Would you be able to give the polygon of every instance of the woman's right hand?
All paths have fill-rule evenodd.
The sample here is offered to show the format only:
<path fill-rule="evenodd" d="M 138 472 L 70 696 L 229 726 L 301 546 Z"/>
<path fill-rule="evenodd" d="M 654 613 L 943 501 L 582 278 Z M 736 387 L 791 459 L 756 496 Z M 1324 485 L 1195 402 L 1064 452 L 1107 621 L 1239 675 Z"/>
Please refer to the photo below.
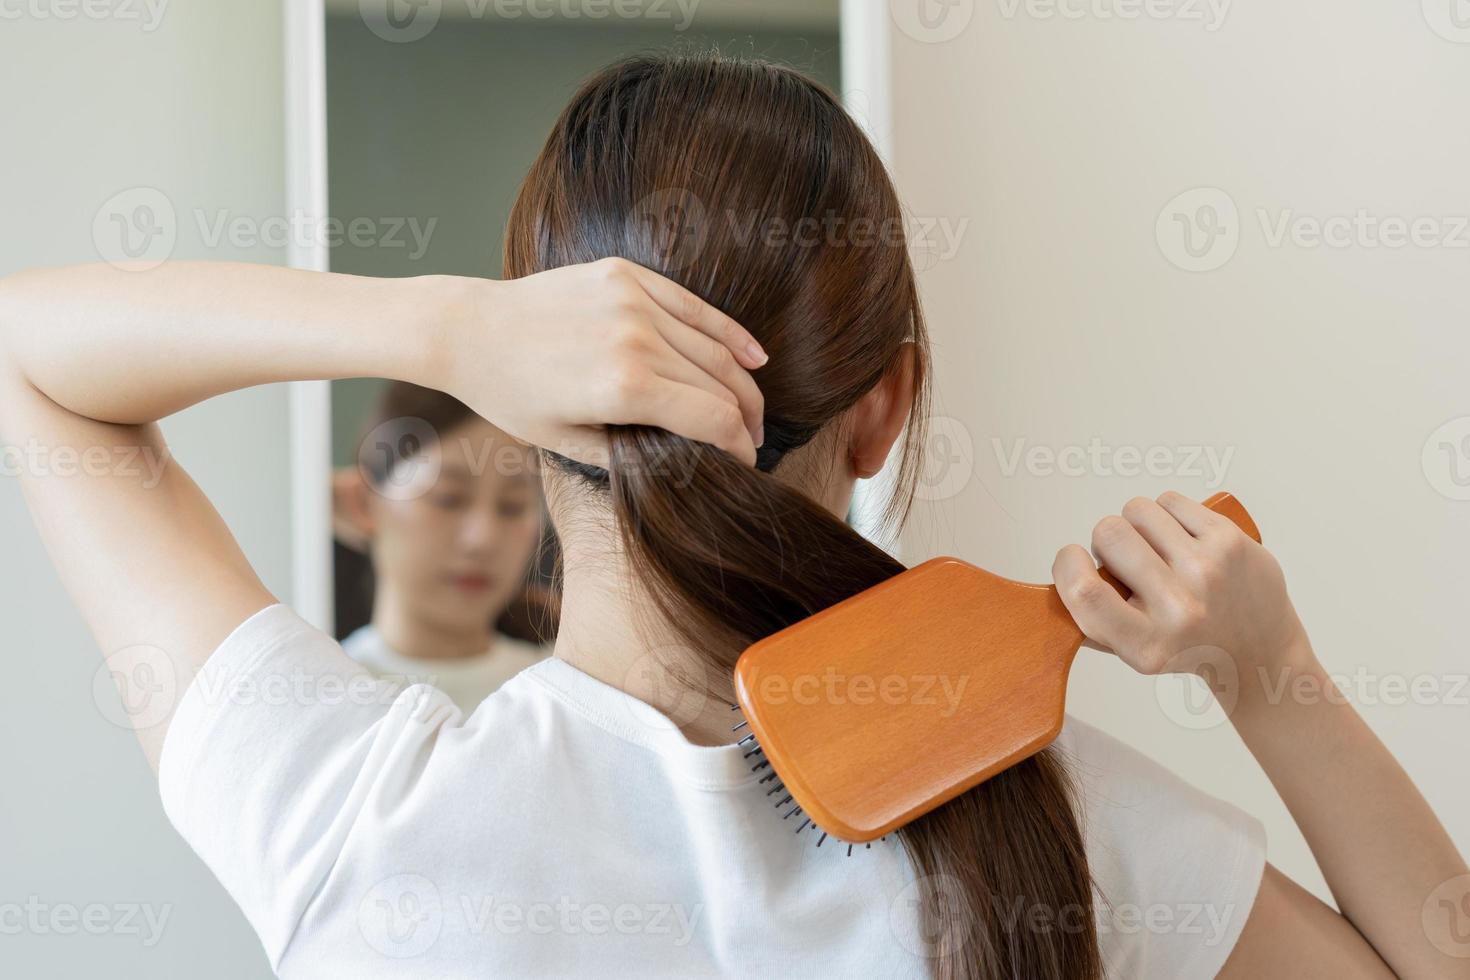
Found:
<path fill-rule="evenodd" d="M 763 399 L 750 372 L 768 359 L 752 336 L 732 319 L 667 278 L 622 258 L 610 258 L 505 281 L 467 280 L 473 297 L 468 317 L 455 319 L 443 340 L 445 389 L 514 437 L 582 462 L 607 465 L 606 424 L 652 425 L 720 448 L 753 465 L 762 436 Z"/>

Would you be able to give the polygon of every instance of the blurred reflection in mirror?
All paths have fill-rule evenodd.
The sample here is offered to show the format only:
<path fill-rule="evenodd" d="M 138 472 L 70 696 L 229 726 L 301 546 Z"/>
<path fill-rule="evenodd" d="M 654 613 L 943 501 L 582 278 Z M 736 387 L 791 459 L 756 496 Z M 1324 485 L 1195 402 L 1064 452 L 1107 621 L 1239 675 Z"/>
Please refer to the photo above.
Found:
<path fill-rule="evenodd" d="M 377 675 L 431 683 L 445 691 L 468 714 L 505 681 L 548 654 L 557 608 L 545 569 L 553 558 L 534 449 L 521 444 L 449 395 L 403 382 L 379 382 L 382 389 L 361 427 L 356 465 L 337 468 L 333 486 L 338 636 L 348 654 Z"/>

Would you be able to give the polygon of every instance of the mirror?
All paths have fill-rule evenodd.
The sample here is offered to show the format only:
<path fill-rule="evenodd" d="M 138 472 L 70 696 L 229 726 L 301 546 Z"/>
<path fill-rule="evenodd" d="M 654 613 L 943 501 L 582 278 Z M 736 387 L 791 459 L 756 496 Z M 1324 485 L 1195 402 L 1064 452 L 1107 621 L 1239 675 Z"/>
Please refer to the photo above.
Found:
<path fill-rule="evenodd" d="M 784 61 L 839 90 L 838 4 L 833 0 L 778 4 L 742 2 L 585 4 L 523 2 L 395 8 L 367 3 L 328 4 L 325 29 L 328 193 L 335 234 L 329 244 L 332 271 L 373 276 L 457 275 L 499 277 L 502 235 L 519 184 L 555 119 L 584 77 L 620 57 L 653 49 L 717 50 Z M 380 379 L 350 379 L 331 384 L 335 632 L 346 650 L 376 671 L 428 679 L 449 691 L 468 710 L 513 673 L 548 652 L 556 620 L 556 546 L 532 464 L 504 436 L 449 397 Z"/>

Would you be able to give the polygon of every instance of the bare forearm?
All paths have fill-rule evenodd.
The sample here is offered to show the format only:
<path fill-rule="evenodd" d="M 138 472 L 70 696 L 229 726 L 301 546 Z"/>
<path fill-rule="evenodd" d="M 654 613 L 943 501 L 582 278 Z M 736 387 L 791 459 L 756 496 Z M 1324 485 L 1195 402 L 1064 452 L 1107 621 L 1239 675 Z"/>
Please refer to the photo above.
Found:
<path fill-rule="evenodd" d="M 1454 957 L 1427 933 L 1422 911 L 1433 892 L 1468 870 L 1452 841 L 1407 774 L 1331 682 L 1304 637 L 1282 666 L 1261 675 L 1259 668 L 1242 686 L 1241 698 L 1231 716 L 1234 725 L 1283 798 L 1310 845 L 1343 915 L 1363 934 L 1399 977 L 1470 977 L 1470 960 Z"/>
<path fill-rule="evenodd" d="M 105 422 L 138 423 L 156 420 L 222 392 L 269 382 L 378 375 L 432 385 L 441 325 L 453 312 L 447 278 L 377 279 L 236 263 L 179 262 L 138 273 L 100 264 L 28 271 L 0 280 L 0 330 L 19 374 L 56 403 L 77 414 Z"/>

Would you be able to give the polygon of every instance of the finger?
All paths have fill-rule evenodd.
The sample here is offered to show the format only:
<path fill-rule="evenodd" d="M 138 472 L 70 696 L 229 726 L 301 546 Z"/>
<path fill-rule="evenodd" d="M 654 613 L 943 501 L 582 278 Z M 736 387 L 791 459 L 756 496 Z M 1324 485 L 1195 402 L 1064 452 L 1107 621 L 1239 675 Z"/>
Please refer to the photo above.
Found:
<path fill-rule="evenodd" d="M 1124 507 L 1121 514 L 1138 532 L 1147 543 L 1172 566 L 1181 559 L 1192 553 L 1195 547 L 1195 540 L 1174 517 L 1155 501 L 1144 497 L 1134 497 Z"/>
<path fill-rule="evenodd" d="M 1223 523 L 1231 523 L 1226 519 L 1216 514 L 1198 501 L 1174 491 L 1167 491 L 1158 498 L 1159 506 L 1168 513 L 1186 530 L 1195 538 L 1199 538 L 1216 529 Z"/>
<path fill-rule="evenodd" d="M 754 369 L 766 363 L 768 357 L 753 335 L 733 319 L 685 288 L 653 271 L 632 263 L 634 276 L 650 297 L 664 310 L 680 322 L 696 329 L 729 349 L 744 367 Z"/>
<path fill-rule="evenodd" d="M 1078 626 L 1089 639 L 1111 650 L 1132 648 L 1147 629 L 1147 618 L 1143 612 L 1127 603 L 1117 591 L 1102 579 L 1092 558 L 1084 548 L 1074 544 L 1063 548 L 1055 557 L 1052 572 L 1060 597 Z"/>
<path fill-rule="evenodd" d="M 660 309 L 654 317 L 655 326 L 670 348 L 669 364 L 660 373 L 672 380 L 693 383 L 716 394 L 727 392 L 734 397 L 741 410 L 748 428 L 756 445 L 760 445 L 764 403 L 763 397 L 753 377 L 734 358 L 727 348 L 703 334 L 689 328 L 664 311 Z"/>
<path fill-rule="evenodd" d="M 737 406 L 699 387 L 676 382 L 660 377 L 654 383 L 646 401 L 646 417 L 633 420 L 639 423 L 659 427 L 687 438 L 713 445 L 730 453 L 750 465 L 755 465 L 756 455 L 754 443 Z"/>
<path fill-rule="evenodd" d="M 1118 516 L 1110 516 L 1100 521 L 1094 529 L 1092 537 L 1092 551 L 1097 560 L 1145 602 L 1160 595 L 1171 572 L 1164 560 L 1127 520 Z"/>

